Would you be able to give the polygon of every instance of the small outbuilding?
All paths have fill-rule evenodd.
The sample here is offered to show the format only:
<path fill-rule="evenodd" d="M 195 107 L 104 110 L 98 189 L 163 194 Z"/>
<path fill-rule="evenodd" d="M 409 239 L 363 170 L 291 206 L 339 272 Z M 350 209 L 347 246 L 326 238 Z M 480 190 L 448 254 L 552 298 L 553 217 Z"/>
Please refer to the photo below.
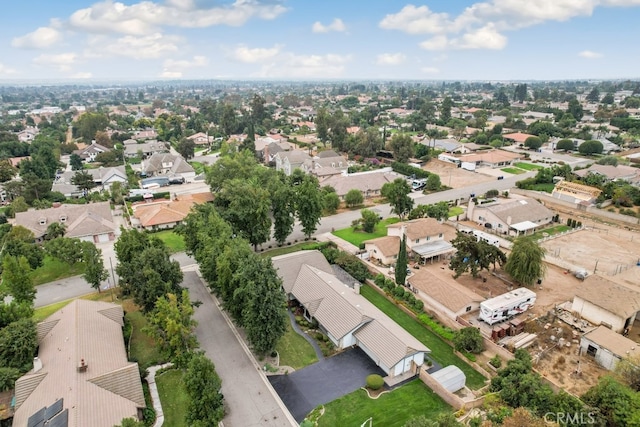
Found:
<path fill-rule="evenodd" d="M 454 365 L 450 365 L 433 373 L 431 377 L 435 380 L 441 385 L 448 391 L 454 393 L 464 388 L 466 383 L 466 377 L 464 373 L 461 369 Z"/>
<path fill-rule="evenodd" d="M 636 361 L 640 355 L 640 345 L 632 340 L 621 335 L 604 326 L 601 326 L 588 332 L 581 337 L 580 348 L 582 354 L 593 357 L 598 364 L 608 370 L 614 370 L 619 361 L 626 358 L 631 358 Z"/>

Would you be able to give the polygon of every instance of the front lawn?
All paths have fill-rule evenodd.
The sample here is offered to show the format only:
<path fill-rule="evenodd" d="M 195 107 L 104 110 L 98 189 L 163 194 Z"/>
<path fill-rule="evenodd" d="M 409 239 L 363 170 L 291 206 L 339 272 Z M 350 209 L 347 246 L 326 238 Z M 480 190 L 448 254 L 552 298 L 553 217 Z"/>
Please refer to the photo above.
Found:
<path fill-rule="evenodd" d="M 184 238 L 180 235 L 176 233 L 172 230 L 164 230 L 153 233 L 153 236 L 158 237 L 167 247 L 169 249 L 170 253 L 183 252 L 185 251 L 185 245 Z"/>
<path fill-rule="evenodd" d="M 205 167 L 203 163 L 201 162 L 194 161 L 190 161 L 189 163 L 193 168 L 196 174 L 197 175 L 201 174 L 205 172 Z"/>
<path fill-rule="evenodd" d="M 325 413 L 318 419 L 318 426 L 353 426 L 370 425 L 366 422 L 370 417 L 372 426 L 403 426 L 410 419 L 424 414 L 429 419 L 435 418 L 439 413 L 452 411 L 451 407 L 421 381 L 417 379 L 403 386 L 382 395 L 376 399 L 369 398 L 366 391 L 360 389 L 331 402 L 325 405 Z"/>
<path fill-rule="evenodd" d="M 314 348 L 304 338 L 294 331 L 289 321 L 287 323 L 287 329 L 284 336 L 277 342 L 276 349 L 280 358 L 279 362 L 281 366 L 290 366 L 297 370 L 314 363 L 318 361 Z"/>
<path fill-rule="evenodd" d="M 537 183 L 539 184 L 534 184 L 531 188 L 531 190 L 537 191 L 541 191 L 549 193 L 552 193 L 555 187 L 555 184 L 551 183 Z"/>
<path fill-rule="evenodd" d="M 268 249 L 265 251 L 260 253 L 260 257 L 273 257 L 303 250 L 309 250 L 322 249 L 328 243 L 324 242 L 313 242 L 304 242 L 288 246 L 277 247 L 273 249 Z"/>
<path fill-rule="evenodd" d="M 516 174 L 515 175 L 526 173 L 524 172 L 526 171 L 518 168 L 503 168 L 500 170 L 506 173 L 512 174 Z"/>
<path fill-rule="evenodd" d="M 455 216 L 460 215 L 464 213 L 464 209 L 462 207 L 458 206 L 454 206 L 449 209 L 448 216 L 450 218 Z"/>
<path fill-rule="evenodd" d="M 85 266 L 83 262 L 78 263 L 71 265 L 46 255 L 42 266 L 31 272 L 31 276 L 35 287 L 36 286 L 46 283 L 74 276 L 83 274 L 85 270 Z"/>
<path fill-rule="evenodd" d="M 156 376 L 156 382 L 164 415 L 164 427 L 186 427 L 186 423 L 185 419 L 188 405 L 188 396 L 184 387 L 183 381 L 184 371 L 177 369 L 173 369 Z"/>
<path fill-rule="evenodd" d="M 165 362 L 153 338 L 143 331 L 147 324 L 147 321 L 144 315 L 131 300 L 123 302 L 123 307 L 126 311 L 125 318 L 132 327 L 129 351 L 129 359 L 138 362 L 141 368 L 145 369 L 151 366 Z"/>
<path fill-rule="evenodd" d="M 536 240 L 547 236 L 543 235 L 546 234 L 550 236 L 557 234 L 562 233 L 571 229 L 569 226 L 560 224 L 560 225 L 553 226 L 536 232 L 532 235 L 530 236 Z"/>
<path fill-rule="evenodd" d="M 399 218 L 388 218 L 379 222 L 376 226 L 373 233 L 366 233 L 360 230 L 354 231 L 353 227 L 350 227 L 334 231 L 332 234 L 359 247 L 364 241 L 380 237 L 387 236 L 387 231 L 386 226 L 392 224 L 399 222 Z"/>
<path fill-rule="evenodd" d="M 539 165 L 528 163 L 523 162 L 519 162 L 514 164 L 515 167 L 529 171 L 543 169 L 544 167 Z"/>
<path fill-rule="evenodd" d="M 445 367 L 449 365 L 454 365 L 458 367 L 465 373 L 467 381 L 467 386 L 472 389 L 479 389 L 485 385 L 485 378 L 468 364 L 453 353 L 453 348 L 438 336 L 415 319 L 403 311 L 382 295 L 369 286 L 361 286 L 361 294 L 402 327 L 431 350 L 430 356 Z"/>

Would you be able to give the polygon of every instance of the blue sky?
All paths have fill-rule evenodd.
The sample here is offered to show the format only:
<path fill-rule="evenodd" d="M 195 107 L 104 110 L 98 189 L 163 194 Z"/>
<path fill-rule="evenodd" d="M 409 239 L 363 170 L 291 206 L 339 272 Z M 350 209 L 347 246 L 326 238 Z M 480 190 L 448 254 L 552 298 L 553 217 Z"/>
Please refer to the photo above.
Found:
<path fill-rule="evenodd" d="M 5 3 L 0 21 L 0 80 L 51 79 L 141 80 L 158 79 L 303 79 L 531 80 L 640 78 L 640 0 L 435 0 L 412 3 L 386 0 L 152 0 L 145 1 L 19 0 Z"/>

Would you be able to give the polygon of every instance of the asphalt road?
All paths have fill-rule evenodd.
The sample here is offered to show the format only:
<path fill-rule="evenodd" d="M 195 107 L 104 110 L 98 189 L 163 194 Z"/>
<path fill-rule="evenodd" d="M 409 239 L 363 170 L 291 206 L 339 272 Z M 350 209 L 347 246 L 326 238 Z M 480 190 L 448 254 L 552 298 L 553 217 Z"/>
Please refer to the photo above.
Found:
<path fill-rule="evenodd" d="M 217 371 L 222 380 L 222 390 L 227 407 L 227 414 L 223 420 L 225 427 L 278 426 L 291 426 L 297 424 L 279 403 L 278 398 L 258 366 L 247 354 L 240 341 L 236 336 L 216 303 L 195 271 L 185 271 L 183 285 L 189 289 L 191 300 L 203 302 L 195 311 L 194 319 L 199 323 L 195 331 L 201 347 L 214 363 Z"/>

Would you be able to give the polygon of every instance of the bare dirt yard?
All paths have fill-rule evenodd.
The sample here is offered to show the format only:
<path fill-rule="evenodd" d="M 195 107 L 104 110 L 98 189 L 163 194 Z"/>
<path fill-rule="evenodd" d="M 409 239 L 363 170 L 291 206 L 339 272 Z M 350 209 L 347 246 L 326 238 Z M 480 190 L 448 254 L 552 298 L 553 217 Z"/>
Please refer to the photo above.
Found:
<path fill-rule="evenodd" d="M 484 182 L 495 180 L 495 177 L 488 176 L 483 174 L 469 171 L 459 168 L 455 165 L 436 159 L 431 159 L 422 169 L 439 175 L 441 180 L 442 185 L 445 185 L 455 189 L 464 187 Z"/>

